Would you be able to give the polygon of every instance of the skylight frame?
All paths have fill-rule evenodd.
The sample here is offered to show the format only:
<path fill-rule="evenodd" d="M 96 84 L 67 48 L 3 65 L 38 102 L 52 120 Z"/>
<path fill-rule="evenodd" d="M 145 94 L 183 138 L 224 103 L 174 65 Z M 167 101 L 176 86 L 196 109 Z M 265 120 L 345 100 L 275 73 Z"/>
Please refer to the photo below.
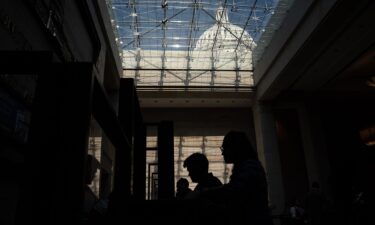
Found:
<path fill-rule="evenodd" d="M 118 34 L 117 40 L 123 61 L 124 76 L 135 78 L 137 86 L 201 86 L 207 86 L 252 87 L 252 66 L 254 60 L 259 60 L 261 53 L 269 40 L 259 42 L 260 39 L 264 39 L 264 32 L 270 37 L 270 32 L 266 32 L 268 28 L 273 32 L 277 29 L 274 22 L 269 28 L 267 24 L 270 19 L 277 11 L 278 3 L 291 4 L 292 0 L 227 0 L 223 1 L 209 0 L 176 1 L 158 0 L 107 0 L 113 17 L 113 26 Z M 250 34 L 255 43 L 250 51 L 258 53 L 256 59 L 246 56 L 248 61 L 242 62 L 250 67 L 234 65 L 226 66 L 213 66 L 209 68 L 203 63 L 201 68 L 197 68 L 195 61 L 207 62 L 207 55 L 198 52 L 194 56 L 193 51 L 199 37 L 209 28 L 220 22 L 214 20 L 216 11 L 220 6 L 227 8 L 230 23 L 243 29 Z M 226 58 L 224 54 L 218 55 L 212 54 L 210 61 L 214 62 L 227 60 L 232 62 L 241 58 L 236 55 Z M 237 48 L 242 45 L 242 35 L 237 40 Z M 258 43 L 261 43 L 259 48 Z"/>

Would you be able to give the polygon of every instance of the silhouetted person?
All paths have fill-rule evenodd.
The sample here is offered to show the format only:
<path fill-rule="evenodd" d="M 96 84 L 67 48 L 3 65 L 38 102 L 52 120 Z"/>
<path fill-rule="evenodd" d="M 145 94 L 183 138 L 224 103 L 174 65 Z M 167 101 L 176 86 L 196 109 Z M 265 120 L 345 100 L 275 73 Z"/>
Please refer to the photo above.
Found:
<path fill-rule="evenodd" d="M 306 211 L 307 215 L 308 223 L 312 225 L 319 225 L 323 224 L 323 217 L 326 210 L 328 206 L 328 202 L 324 193 L 321 191 L 320 186 L 318 182 L 313 182 L 311 186 L 311 189 L 307 195 L 306 200 Z"/>
<path fill-rule="evenodd" d="M 305 224 L 305 211 L 302 207 L 299 200 L 296 198 L 295 198 L 292 203 L 291 207 L 289 208 L 289 212 L 291 220 L 290 219 L 291 225 L 301 225 Z"/>
<path fill-rule="evenodd" d="M 189 181 L 185 178 L 181 178 L 177 181 L 176 185 L 177 189 L 176 194 L 176 199 L 181 200 L 185 198 L 193 191 L 189 188 Z"/>
<path fill-rule="evenodd" d="M 86 165 L 85 178 L 84 199 L 84 220 L 87 224 L 92 210 L 99 199 L 91 189 L 89 186 L 93 181 L 97 172 L 98 168 L 99 170 L 100 165 L 98 161 L 95 157 L 91 155 L 87 155 Z"/>
<path fill-rule="evenodd" d="M 91 189 L 89 186 L 93 181 L 96 175 L 98 169 L 100 169 L 100 163 L 95 157 L 91 155 L 87 155 L 86 170 L 85 183 L 86 183 L 84 191 L 85 195 L 84 212 L 84 224 L 91 225 L 100 225 L 105 224 L 105 216 L 107 209 L 107 199 L 99 199 Z"/>
<path fill-rule="evenodd" d="M 198 183 L 194 190 L 195 191 L 200 191 L 209 188 L 220 186 L 222 185 L 222 182 L 216 177 L 211 173 L 209 171 L 209 163 L 207 158 L 204 154 L 200 153 L 194 153 L 184 160 L 183 166 L 187 168 L 189 175 L 193 183 Z"/>
<path fill-rule="evenodd" d="M 241 224 L 270 225 L 272 222 L 268 206 L 268 192 L 265 172 L 261 164 L 258 159 L 256 151 L 253 148 L 250 141 L 245 133 L 240 131 L 230 131 L 225 135 L 221 148 L 225 163 L 234 164 L 229 183 L 217 188 L 212 189 L 201 192 L 200 197 L 209 199 L 218 205 L 218 214 L 224 219 L 218 222 L 226 221 L 229 224 Z"/>

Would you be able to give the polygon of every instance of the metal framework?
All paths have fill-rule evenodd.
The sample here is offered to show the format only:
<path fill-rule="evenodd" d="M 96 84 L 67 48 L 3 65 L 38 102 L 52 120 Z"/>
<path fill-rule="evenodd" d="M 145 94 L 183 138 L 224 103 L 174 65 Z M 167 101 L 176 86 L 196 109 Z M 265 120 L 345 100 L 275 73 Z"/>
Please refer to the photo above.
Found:
<path fill-rule="evenodd" d="M 283 6 L 283 10 L 287 11 L 285 5 L 290 5 L 293 0 L 227 0 L 223 1 L 211 0 L 181 0 L 177 1 L 167 0 L 107 0 L 113 17 L 112 21 L 115 29 L 118 34 L 118 43 L 120 47 L 123 59 L 124 76 L 135 78 L 137 86 L 220 86 L 249 87 L 253 85 L 252 77 L 253 63 L 253 58 L 252 54 L 255 48 L 264 47 L 264 43 L 259 42 L 266 30 L 275 30 L 275 23 L 268 24 L 269 19 L 278 11 L 279 3 Z"/>

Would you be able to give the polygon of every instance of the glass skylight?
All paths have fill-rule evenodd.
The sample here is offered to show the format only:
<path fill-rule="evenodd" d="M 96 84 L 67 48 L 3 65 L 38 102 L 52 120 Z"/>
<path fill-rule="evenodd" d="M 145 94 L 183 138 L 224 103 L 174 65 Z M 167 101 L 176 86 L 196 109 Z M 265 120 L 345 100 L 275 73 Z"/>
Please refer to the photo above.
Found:
<path fill-rule="evenodd" d="M 138 86 L 186 86 L 213 87 L 221 86 L 238 87 L 253 87 L 252 75 L 253 67 L 253 52 L 262 36 L 268 29 L 267 25 L 272 15 L 276 12 L 279 0 L 227 0 L 223 1 L 211 0 L 187 0 L 183 1 L 159 0 L 108 0 L 109 8 L 113 17 L 113 26 L 118 35 L 117 40 L 123 60 L 124 77 L 134 77 Z"/>

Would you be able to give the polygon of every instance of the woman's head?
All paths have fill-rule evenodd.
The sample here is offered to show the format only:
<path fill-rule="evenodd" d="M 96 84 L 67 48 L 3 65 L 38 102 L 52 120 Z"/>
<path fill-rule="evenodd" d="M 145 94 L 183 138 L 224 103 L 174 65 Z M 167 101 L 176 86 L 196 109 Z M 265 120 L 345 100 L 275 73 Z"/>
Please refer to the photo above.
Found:
<path fill-rule="evenodd" d="M 241 131 L 236 131 L 232 130 L 227 133 L 224 138 L 221 149 L 222 149 L 222 154 L 226 163 L 233 163 L 244 160 L 249 159 L 258 159 L 257 154 L 252 145 L 245 132 Z"/>

